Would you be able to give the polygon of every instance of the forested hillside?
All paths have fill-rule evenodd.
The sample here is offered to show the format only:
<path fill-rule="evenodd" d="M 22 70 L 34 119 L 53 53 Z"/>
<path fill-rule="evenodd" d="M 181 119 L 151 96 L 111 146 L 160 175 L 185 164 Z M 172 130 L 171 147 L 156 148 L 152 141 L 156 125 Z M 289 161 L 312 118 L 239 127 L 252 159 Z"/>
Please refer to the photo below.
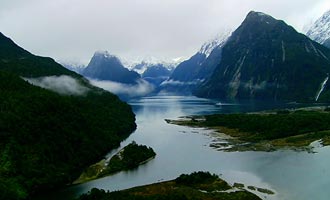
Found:
<path fill-rule="evenodd" d="M 110 150 L 114 148 L 136 128 L 134 115 L 129 105 L 119 100 L 117 96 L 92 86 L 79 75 L 64 68 L 49 58 L 42 58 L 31 54 L 18 46 L 1 34 L 0 39 L 0 137 L 0 199 L 24 199 L 40 190 L 64 185 L 76 179 L 84 168 L 99 159 Z M 73 78 L 88 89 L 81 95 L 62 95 L 30 84 L 22 79 L 21 76 L 28 77 L 53 76 L 65 74 Z"/>

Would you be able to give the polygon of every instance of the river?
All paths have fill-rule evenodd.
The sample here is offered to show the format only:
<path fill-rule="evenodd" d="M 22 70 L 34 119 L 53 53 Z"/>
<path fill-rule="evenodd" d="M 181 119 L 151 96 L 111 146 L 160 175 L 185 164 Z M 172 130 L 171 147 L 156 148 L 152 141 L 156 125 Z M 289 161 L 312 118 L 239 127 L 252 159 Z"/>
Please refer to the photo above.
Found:
<path fill-rule="evenodd" d="M 53 194 L 47 194 L 47 199 L 68 199 L 87 192 L 94 187 L 112 191 L 173 179 L 184 173 L 190 173 L 194 171 L 209 171 L 220 175 L 223 179 L 232 184 L 237 182 L 270 189 L 277 194 L 271 195 L 258 194 L 265 199 L 296 200 L 294 199 L 305 200 L 315 199 L 322 200 L 329 200 L 330 192 L 328 188 L 330 184 L 330 147 L 318 147 L 314 148 L 315 153 L 300 152 L 287 149 L 273 152 L 224 152 L 215 150 L 209 146 L 213 139 L 209 130 L 198 128 L 193 128 L 167 124 L 164 119 L 176 119 L 181 116 L 203 114 L 257 111 L 267 109 L 304 106 L 297 104 L 280 104 L 253 102 L 229 103 L 222 102 L 220 106 L 215 106 L 216 101 L 191 97 L 163 96 L 156 96 L 132 100 L 130 102 L 136 115 L 138 129 L 121 143 L 121 148 L 132 141 L 152 147 L 157 154 L 155 159 L 132 171 L 122 172 L 114 175 L 75 186 L 69 187 Z M 120 148 L 109 153 L 108 157 L 117 152 Z"/>

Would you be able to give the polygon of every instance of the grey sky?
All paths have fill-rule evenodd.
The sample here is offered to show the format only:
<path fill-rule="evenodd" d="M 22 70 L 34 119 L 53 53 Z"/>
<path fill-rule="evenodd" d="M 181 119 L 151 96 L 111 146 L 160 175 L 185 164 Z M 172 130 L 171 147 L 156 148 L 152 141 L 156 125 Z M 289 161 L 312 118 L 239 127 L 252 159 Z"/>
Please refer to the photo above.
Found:
<path fill-rule="evenodd" d="M 111 53 L 129 59 L 154 56 L 162 59 L 182 57 L 189 57 L 197 51 L 203 43 L 222 31 L 229 28 L 236 28 L 250 10 L 261 11 L 284 20 L 301 32 L 304 25 L 323 14 L 326 10 L 330 9 L 330 0 L 324 0 L 188 0 L 52 0 L 0 0 L 0 31 L 12 39 L 21 46 L 35 54 L 53 57 L 58 60 L 65 60 L 87 62 L 96 50 L 107 50 Z"/>

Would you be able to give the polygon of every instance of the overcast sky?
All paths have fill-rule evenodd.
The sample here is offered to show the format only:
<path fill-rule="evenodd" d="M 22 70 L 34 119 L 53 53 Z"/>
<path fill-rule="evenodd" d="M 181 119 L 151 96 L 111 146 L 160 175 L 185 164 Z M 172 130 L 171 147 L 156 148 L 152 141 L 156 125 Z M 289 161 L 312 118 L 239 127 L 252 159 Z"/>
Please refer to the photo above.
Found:
<path fill-rule="evenodd" d="M 242 21 L 250 10 L 260 11 L 271 15 L 276 18 L 285 20 L 289 24 L 295 27 L 298 31 L 302 31 L 303 27 L 330 9 L 330 0 L 324 0 L 0 0 L 0 31 L 12 39 L 21 46 L 35 54 L 52 57 L 61 61 L 78 61 L 87 63 L 96 50 L 107 50 L 111 53 L 130 60 L 139 58 L 152 56 L 162 59 L 182 57 L 188 58 L 195 53 L 204 42 L 212 38 L 217 34 L 229 28 L 235 29 Z"/>

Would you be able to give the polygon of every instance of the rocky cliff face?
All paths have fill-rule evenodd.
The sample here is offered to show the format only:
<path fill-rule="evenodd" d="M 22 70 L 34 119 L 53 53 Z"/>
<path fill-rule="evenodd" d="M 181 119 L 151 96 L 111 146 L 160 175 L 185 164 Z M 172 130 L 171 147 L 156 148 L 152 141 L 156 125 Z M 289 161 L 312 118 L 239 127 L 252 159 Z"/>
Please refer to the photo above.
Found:
<path fill-rule="evenodd" d="M 325 47 L 311 40 L 304 35 L 299 33 L 282 21 L 277 20 L 270 16 L 263 13 L 251 11 L 238 29 L 234 32 L 223 47 L 221 61 L 210 78 L 198 87 L 194 94 L 201 97 L 240 99 L 259 99 L 276 100 L 299 101 L 306 101 L 325 100 L 329 92 L 327 78 L 330 71 L 330 51 Z"/>

